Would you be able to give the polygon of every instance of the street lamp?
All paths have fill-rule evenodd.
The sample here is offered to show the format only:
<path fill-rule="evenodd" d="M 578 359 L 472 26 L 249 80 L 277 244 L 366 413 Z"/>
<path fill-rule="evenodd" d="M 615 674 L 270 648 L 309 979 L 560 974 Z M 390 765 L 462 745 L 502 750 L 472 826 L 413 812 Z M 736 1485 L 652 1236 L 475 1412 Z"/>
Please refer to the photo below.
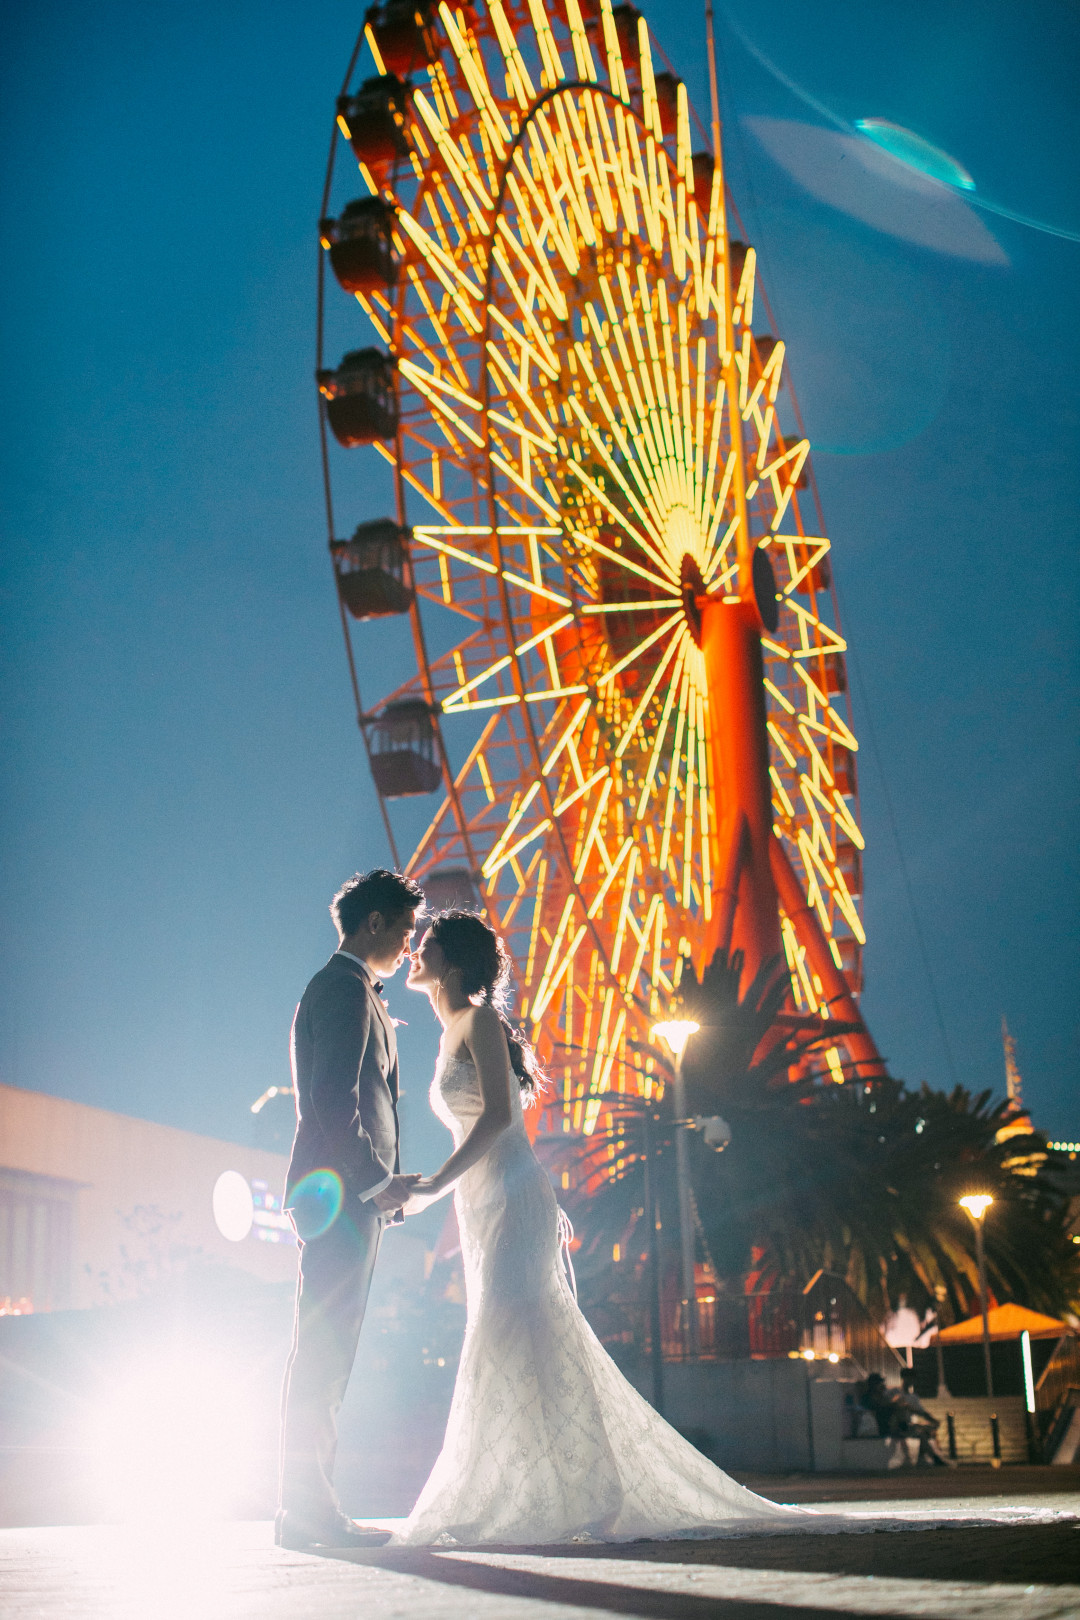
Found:
<path fill-rule="evenodd" d="M 985 1214 L 994 1201 L 990 1194 L 973 1194 L 960 1198 L 959 1203 L 967 1212 L 974 1223 L 976 1239 L 976 1252 L 982 1324 L 982 1337 L 987 1395 L 992 1398 L 993 1392 L 988 1314 L 988 1297 L 983 1229 Z"/>
<path fill-rule="evenodd" d="M 662 1038 L 674 1055 L 673 1097 L 675 1120 L 675 1144 L 683 1305 L 688 1326 L 688 1344 L 690 1357 L 696 1359 L 700 1352 L 699 1328 L 697 1310 L 695 1266 L 695 1237 L 687 1151 L 687 1131 L 691 1128 L 687 1120 L 682 1070 L 683 1055 L 689 1037 L 701 1027 L 696 1021 L 675 1019 L 653 1025 L 651 1033 L 653 1039 Z"/>
<path fill-rule="evenodd" d="M 250 1107 L 251 1114 L 258 1115 L 268 1102 L 279 1095 L 296 1096 L 294 1087 L 274 1086 L 269 1087 Z"/>

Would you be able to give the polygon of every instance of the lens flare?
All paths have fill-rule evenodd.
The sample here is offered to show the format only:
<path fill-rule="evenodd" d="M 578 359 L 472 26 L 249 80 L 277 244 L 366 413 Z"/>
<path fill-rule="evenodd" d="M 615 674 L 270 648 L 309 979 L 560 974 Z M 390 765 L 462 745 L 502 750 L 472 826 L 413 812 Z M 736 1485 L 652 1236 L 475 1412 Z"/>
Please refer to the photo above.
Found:
<path fill-rule="evenodd" d="M 919 145 L 921 152 L 929 151 L 950 166 L 950 173 L 943 175 L 922 169 L 917 162 L 912 162 L 910 144 L 904 152 L 893 152 L 908 168 L 910 173 L 924 173 L 968 194 L 973 205 L 984 211 L 1031 229 L 1071 242 L 1080 242 L 1080 231 L 1029 216 L 994 201 L 956 178 L 957 173 L 971 180 L 966 171 L 947 155 L 904 130 L 883 120 L 862 120 L 852 124 L 840 116 L 779 68 L 748 36 L 730 13 L 725 13 L 727 26 L 752 58 L 798 99 L 842 135 L 855 131 L 863 141 L 869 139 L 884 150 L 890 150 L 882 139 L 875 139 L 867 125 L 883 130 L 893 130 Z M 1002 262 L 1008 262 L 1002 252 Z"/>
<path fill-rule="evenodd" d="M 948 154 L 913 132 L 886 120 L 870 118 L 856 120 L 854 127 L 871 141 L 902 163 L 920 173 L 953 187 L 967 191 L 975 191 L 975 182 L 963 166 Z"/>
<path fill-rule="evenodd" d="M 105 1516 L 126 1521 L 221 1519 L 232 1514 L 250 1491 L 254 1462 L 254 1421 L 247 1379 L 238 1367 L 191 1349 L 182 1355 L 143 1358 L 130 1368 L 120 1369 L 91 1414 L 88 1438 L 94 1460 L 97 1496 Z"/>
<path fill-rule="evenodd" d="M 290 1208 L 299 1237 L 305 1242 L 323 1235 L 334 1223 L 341 1211 L 344 1191 L 340 1176 L 332 1170 L 323 1168 L 312 1171 L 297 1184 L 290 1199 Z"/>

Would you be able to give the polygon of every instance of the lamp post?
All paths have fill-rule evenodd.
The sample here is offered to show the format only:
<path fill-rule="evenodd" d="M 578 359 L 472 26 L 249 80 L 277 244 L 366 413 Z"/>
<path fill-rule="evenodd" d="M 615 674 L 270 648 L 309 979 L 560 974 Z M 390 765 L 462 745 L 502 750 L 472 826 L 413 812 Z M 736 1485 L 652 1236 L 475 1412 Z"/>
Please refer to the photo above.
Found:
<path fill-rule="evenodd" d="M 651 1102 L 646 1101 L 642 1114 L 644 1173 L 644 1199 L 648 1241 L 649 1306 L 653 1407 L 661 1416 L 663 1411 L 663 1360 L 661 1294 L 661 1265 L 657 1219 L 657 1202 L 655 1180 L 655 1143 Z"/>
<path fill-rule="evenodd" d="M 982 1324 L 982 1338 L 987 1396 L 992 1397 L 994 1393 L 991 1368 L 990 1335 L 988 1317 L 988 1297 L 983 1229 L 983 1223 L 986 1212 L 994 1200 L 989 1194 L 973 1194 L 960 1198 L 959 1203 L 967 1212 L 974 1223 L 976 1240 L 976 1253 Z"/>
<path fill-rule="evenodd" d="M 699 1328 L 697 1311 L 695 1265 L 695 1237 L 687 1149 L 687 1131 L 691 1128 L 687 1120 L 682 1070 L 683 1055 L 688 1038 L 701 1027 L 692 1020 L 671 1020 L 653 1025 L 652 1038 L 661 1037 L 674 1055 L 673 1097 L 675 1120 L 675 1144 L 683 1305 L 688 1329 L 688 1348 L 690 1357 L 695 1360 L 700 1352 Z"/>

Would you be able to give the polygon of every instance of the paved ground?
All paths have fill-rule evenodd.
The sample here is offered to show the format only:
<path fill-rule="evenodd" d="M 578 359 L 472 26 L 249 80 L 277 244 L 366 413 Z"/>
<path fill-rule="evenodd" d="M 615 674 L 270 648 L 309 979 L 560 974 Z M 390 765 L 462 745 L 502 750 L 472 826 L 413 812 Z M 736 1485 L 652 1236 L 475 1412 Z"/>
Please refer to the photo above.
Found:
<path fill-rule="evenodd" d="M 947 1502 L 925 1495 L 930 1472 L 905 1480 L 805 1481 L 819 1512 L 830 1509 L 818 1490 L 830 1484 L 837 1511 L 904 1514 L 936 1515 L 936 1528 L 889 1528 L 852 1533 L 751 1536 L 709 1541 L 486 1551 L 386 1549 L 360 1554 L 314 1557 L 275 1550 L 268 1523 L 242 1523 L 182 1531 L 110 1526 L 64 1526 L 0 1531 L 0 1608 L 6 1620 L 267 1620 L 585 1620 L 617 1615 L 654 1620 L 825 1620 L 826 1616 L 935 1617 L 941 1620 L 979 1620 L 1006 1615 L 1021 1620 L 1076 1620 L 1080 1615 L 1080 1495 L 1075 1482 L 1040 1470 L 1015 1470 L 985 1482 L 999 1489 L 992 1495 L 971 1477 L 949 1477 L 964 1494 Z M 797 1481 L 774 1482 L 769 1494 L 794 1501 Z"/>

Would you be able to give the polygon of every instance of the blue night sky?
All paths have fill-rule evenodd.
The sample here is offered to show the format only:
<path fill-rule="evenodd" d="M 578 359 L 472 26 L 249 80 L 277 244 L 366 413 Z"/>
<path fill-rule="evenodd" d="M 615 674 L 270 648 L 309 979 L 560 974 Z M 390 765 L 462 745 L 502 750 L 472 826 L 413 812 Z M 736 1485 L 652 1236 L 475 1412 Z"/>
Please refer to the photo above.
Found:
<path fill-rule="evenodd" d="M 361 6 L 100 0 L 95 6 L 26 0 L 9 12 L 3 104 L 5 373 L 3 605 L 3 999 L 0 1080 L 243 1141 L 252 1098 L 287 1075 L 287 1030 L 300 990 L 334 945 L 326 902 L 344 874 L 388 859 L 351 706 L 320 503 L 313 376 L 315 229 L 333 102 L 360 19 Z M 899 1076 L 1002 1090 L 1000 1017 L 1008 1015 L 1035 1120 L 1052 1134 L 1078 1134 L 1077 588 L 1080 152 L 1080 13 L 1066 1 L 776 0 L 767 8 L 736 0 L 719 19 L 728 172 L 776 312 L 812 442 L 848 635 L 866 831 L 867 1019 Z M 445 1137 L 425 1121 L 423 1098 L 435 1045 L 429 1011 L 397 984 L 391 1002 L 408 1020 L 406 1158 L 431 1166 Z M 937 192 L 854 134 L 855 119 L 886 119 L 945 152 L 975 180 L 975 192 Z M 671 0 L 646 13 L 708 122 L 700 9 Z M 368 494 L 352 521 L 384 513 L 388 490 L 373 451 L 352 451 Z M 347 346 L 367 335 L 342 304 L 333 319 Z M 406 667 L 406 634 L 377 642 Z"/>

